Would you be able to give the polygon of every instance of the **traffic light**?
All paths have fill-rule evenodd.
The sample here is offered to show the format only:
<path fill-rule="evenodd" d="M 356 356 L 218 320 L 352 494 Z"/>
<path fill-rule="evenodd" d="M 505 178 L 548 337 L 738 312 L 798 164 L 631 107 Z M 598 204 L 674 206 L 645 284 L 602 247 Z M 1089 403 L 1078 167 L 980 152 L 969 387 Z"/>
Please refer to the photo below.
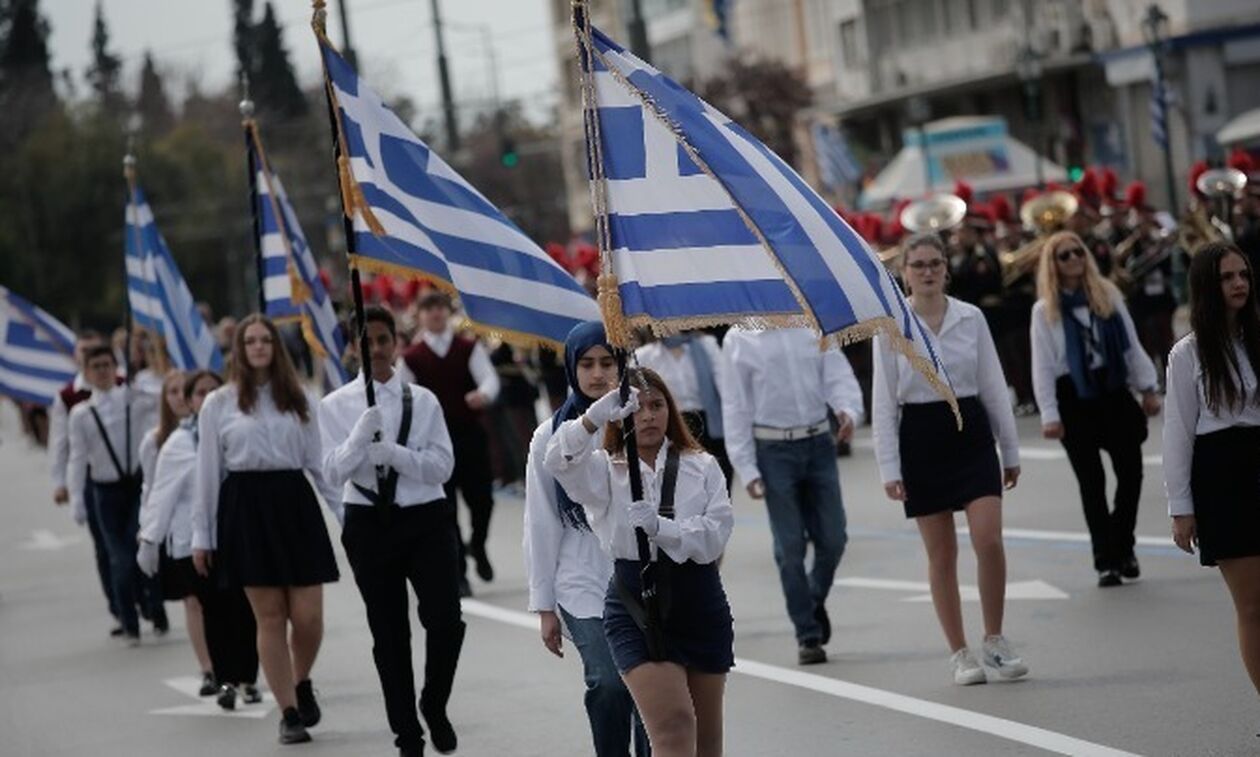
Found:
<path fill-rule="evenodd" d="M 520 157 L 517 151 L 515 143 L 511 138 L 506 136 L 501 138 L 500 143 L 500 162 L 503 167 L 508 168 L 515 168 L 519 163 Z"/>
<path fill-rule="evenodd" d="M 1084 168 L 1078 165 L 1069 167 L 1068 172 L 1068 177 L 1071 182 L 1075 183 L 1081 180 L 1084 174 Z"/>

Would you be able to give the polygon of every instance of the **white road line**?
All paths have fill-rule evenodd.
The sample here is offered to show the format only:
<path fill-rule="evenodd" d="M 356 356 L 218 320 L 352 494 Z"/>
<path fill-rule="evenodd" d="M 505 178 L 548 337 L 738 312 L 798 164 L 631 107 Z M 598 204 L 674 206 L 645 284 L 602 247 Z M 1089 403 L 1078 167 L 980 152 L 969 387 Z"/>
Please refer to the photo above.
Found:
<path fill-rule="evenodd" d="M 1040 748 L 1058 754 L 1086 757 L 1138 757 L 1138 755 L 1022 723 L 816 674 L 812 674 L 737 657 L 734 673 L 791 686 L 948 724 Z M 534 630 L 538 628 L 537 618 L 533 614 L 510 610 L 476 600 L 463 599 L 462 611 L 478 617 Z"/>
<path fill-rule="evenodd" d="M 1085 532 L 1071 532 L 1003 527 L 1003 537 L 1041 541 L 1055 541 L 1090 544 L 1090 535 Z M 1147 546 L 1167 547 L 1172 546 L 1171 536 L 1145 536 L 1139 535 L 1135 537 L 1137 545 Z M 958 532 L 962 534 L 969 534 L 967 527 L 959 527 Z"/>
<path fill-rule="evenodd" d="M 1020 453 L 1021 461 L 1066 461 L 1066 453 L 1061 447 L 1038 446 L 1020 446 Z M 872 438 L 860 438 L 853 441 L 851 445 L 854 449 L 874 450 L 874 443 Z M 1154 467 L 1162 466 L 1162 455 L 1157 454 L 1143 456 L 1143 462 L 1145 466 Z"/>

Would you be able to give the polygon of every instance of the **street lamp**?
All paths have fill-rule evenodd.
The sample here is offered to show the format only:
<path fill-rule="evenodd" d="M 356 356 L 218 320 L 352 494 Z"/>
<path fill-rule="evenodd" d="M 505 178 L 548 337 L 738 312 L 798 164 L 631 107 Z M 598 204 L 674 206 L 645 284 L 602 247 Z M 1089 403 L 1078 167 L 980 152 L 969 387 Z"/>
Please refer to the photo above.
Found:
<path fill-rule="evenodd" d="M 1157 4 L 1152 2 L 1141 22 L 1142 32 L 1149 50 L 1153 68 L 1151 102 L 1152 133 L 1155 140 L 1162 149 L 1166 178 L 1169 212 L 1175 215 L 1178 207 L 1176 185 L 1169 132 L 1167 84 L 1165 75 L 1166 55 L 1165 43 L 1168 35 L 1169 17 Z M 1173 254 L 1173 284 L 1180 300 L 1180 292 L 1184 291 L 1184 266 L 1180 255 Z"/>
<path fill-rule="evenodd" d="M 1016 75 L 1023 85 L 1024 106 L 1025 116 L 1032 126 L 1034 135 L 1035 169 L 1038 188 L 1044 189 L 1043 149 L 1041 93 L 1043 68 L 1040 55 L 1029 45 L 1025 45 L 1019 53 L 1016 62 Z"/>

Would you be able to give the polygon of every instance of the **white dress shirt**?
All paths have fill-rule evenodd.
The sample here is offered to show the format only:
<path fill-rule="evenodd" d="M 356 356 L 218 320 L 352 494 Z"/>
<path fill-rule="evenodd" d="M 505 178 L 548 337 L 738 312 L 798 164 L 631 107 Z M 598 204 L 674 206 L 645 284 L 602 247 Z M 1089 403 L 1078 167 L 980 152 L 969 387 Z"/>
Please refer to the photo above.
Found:
<path fill-rule="evenodd" d="M 1039 300 L 1033 305 L 1031 322 L 1032 372 L 1034 393 L 1043 426 L 1060 421 L 1056 391 L 1056 381 L 1070 372 L 1066 356 L 1065 331 L 1062 322 L 1048 323 L 1044 301 Z M 1141 392 L 1157 390 L 1158 386 L 1156 369 L 1142 346 L 1122 296 L 1117 291 L 1113 295 L 1113 303 L 1117 314 L 1121 317 L 1129 344 L 1125 357 L 1128 384 L 1133 390 Z M 1071 314 L 1063 313 L 1061 317 L 1076 317 L 1083 328 L 1088 328 L 1090 311 L 1084 307 L 1079 307 Z M 1091 368 L 1102 367 L 1103 355 L 1092 355 Z M 1095 332 L 1099 332 L 1100 326 L 1095 318 Z"/>
<path fill-rule="evenodd" d="M 214 550 L 217 544 L 217 511 L 222 480 L 232 471 L 261 471 L 304 470 L 314 483 L 315 488 L 340 523 L 343 518 L 343 507 L 337 490 L 327 484 L 323 476 L 317 399 L 308 397 L 310 421 L 303 423 L 296 413 L 282 412 L 277 408 L 268 385 L 259 386 L 254 408 L 249 414 L 239 410 L 237 386 L 230 383 L 213 391 L 206 397 L 198 418 L 199 442 L 197 453 L 196 494 L 193 528 L 193 549 Z"/>
<path fill-rule="evenodd" d="M 1195 335 L 1191 333 L 1179 340 L 1171 350 L 1168 359 L 1163 431 L 1163 469 L 1170 516 L 1195 514 L 1191 488 L 1191 475 L 1195 437 L 1237 426 L 1260 426 L 1260 410 L 1252 400 L 1257 393 L 1257 379 L 1241 341 L 1235 339 L 1234 350 L 1241 374 L 1242 396 L 1249 399 L 1240 407 L 1221 407 L 1216 414 L 1208 409 Z"/>
<path fill-rule="evenodd" d="M 481 340 L 476 340 L 469 358 L 468 367 L 479 392 L 485 396 L 488 402 L 493 402 L 498 396 L 500 389 L 499 377 Z M 448 327 L 444 332 L 436 333 L 421 329 L 420 337 L 425 343 L 439 358 L 444 357 L 450 349 L 455 333 L 453 329 Z M 396 361 L 395 370 L 402 374 L 402 380 L 415 384 L 416 378 L 401 357 Z"/>
<path fill-rule="evenodd" d="M 552 436 L 552 421 L 550 417 L 537 427 L 531 440 L 526 469 L 526 483 L 523 548 L 529 594 L 528 608 L 531 612 L 556 611 L 557 605 L 576 618 L 602 618 L 606 591 L 613 572 L 613 564 L 593 531 L 566 526 L 561 520 L 556 499 L 555 480 L 545 465 L 547 446 Z"/>
<path fill-rule="evenodd" d="M 588 433 L 580 418 L 563 423 L 547 444 L 545 467 L 561 484 L 572 499 L 583 506 L 589 523 L 604 549 L 613 559 L 639 559 L 634 529 L 629 522 L 628 511 L 631 500 L 628 465 L 623 457 L 613 458 L 596 445 L 596 437 L 603 438 L 602 428 L 595 434 Z M 658 534 L 651 539 L 654 550 L 659 547 L 676 562 L 713 563 L 723 553 L 733 528 L 733 512 L 722 471 L 715 459 L 706 452 L 685 452 L 680 457 L 674 500 L 674 519 L 661 519 Z M 667 440 L 658 453 L 655 470 L 640 459 L 644 499 L 659 506 L 665 459 L 669 444 Z"/>
<path fill-rule="evenodd" d="M 443 485 L 451 476 L 454 466 L 453 449 L 440 405 L 432 392 L 417 385 L 411 384 L 412 420 L 405 445 L 396 445 L 402 419 L 402 381 L 396 371 L 386 383 L 373 381 L 376 405 L 380 408 L 383 424 L 382 440 L 395 445 L 396 451 L 391 467 L 399 472 L 394 502 L 405 507 L 446 500 Z M 349 439 L 352 428 L 367 409 L 363 376 L 360 372 L 355 379 L 326 396 L 318 405 L 323 455 L 323 474 L 331 486 L 341 487 L 341 499 L 345 504 L 371 506 L 369 499 L 356 489 L 354 483 L 376 492 L 377 487 L 376 470 L 368 458 L 366 445 L 356 444 Z"/>
<path fill-rule="evenodd" d="M 69 451 L 68 419 L 70 410 L 66 406 L 59 391 L 49 409 L 49 431 L 48 442 L 51 460 L 51 478 L 54 488 L 66 486 Z M 72 385 L 74 391 L 90 390 L 90 386 L 81 372 L 75 374 Z"/>
<path fill-rule="evenodd" d="M 146 419 L 154 416 L 153 398 L 132 391 L 124 385 L 115 387 L 106 392 L 94 391 L 92 397 L 72 408 L 69 417 L 69 456 L 67 468 L 67 484 L 73 510 L 78 520 L 86 517 L 86 506 L 83 496 L 90 468 L 92 480 L 98 483 L 116 483 L 120 478 L 91 412 L 95 408 L 107 432 L 120 466 L 127 467 L 128 459 L 125 418 L 129 392 L 131 425 L 130 442 L 130 473 L 137 472 L 140 463 L 139 444 Z"/>
<path fill-rule="evenodd" d="M 194 440 L 194 421 L 187 420 L 171 433 L 158 453 L 151 483 L 146 476 L 147 497 L 141 505 L 139 536 L 146 541 L 157 544 L 165 543 L 168 555 L 173 559 L 188 558 L 192 553 L 192 522 L 196 492 L 195 487 L 197 452 Z"/>
<path fill-rule="evenodd" d="M 698 380 L 693 361 L 686 346 L 675 349 L 668 348 L 663 342 L 655 342 L 636 349 L 635 358 L 641 366 L 652 369 L 661 376 L 674 398 L 679 410 L 683 412 L 702 412 L 704 408 Z M 717 340 L 709 334 L 696 334 L 692 338 L 709 356 L 715 383 L 721 392 L 723 362 Z"/>
<path fill-rule="evenodd" d="M 725 360 L 724 382 L 721 388 L 726 446 L 732 465 L 746 485 L 762 477 L 756 465 L 756 451 L 752 433 L 754 425 L 784 429 L 812 425 L 826 419 L 828 405 L 837 415 L 846 414 L 856 426 L 862 422 L 863 406 L 861 389 L 846 356 L 829 341 L 825 351 L 820 349 L 818 335 L 806 328 L 774 329 L 754 331 L 736 327 L 727 332 L 722 349 Z"/>
<path fill-rule="evenodd" d="M 142 509 L 148 497 L 156 467 L 156 463 L 159 452 L 157 441 L 157 427 L 147 430 L 140 442 L 138 451 L 140 467 L 142 474 L 141 505 Z"/>
<path fill-rule="evenodd" d="M 977 397 L 986 410 L 990 425 L 1000 445 L 1003 468 L 1019 466 L 1018 436 L 1005 379 L 988 325 L 980 309 L 949 296 L 939 334 L 925 328 L 934 349 L 945 369 L 957 398 Z M 902 480 L 900 453 L 900 418 L 902 405 L 940 402 L 942 398 L 903 355 L 894 351 L 885 336 L 876 336 L 873 347 L 874 367 L 872 406 L 872 421 L 877 461 L 883 483 Z"/>

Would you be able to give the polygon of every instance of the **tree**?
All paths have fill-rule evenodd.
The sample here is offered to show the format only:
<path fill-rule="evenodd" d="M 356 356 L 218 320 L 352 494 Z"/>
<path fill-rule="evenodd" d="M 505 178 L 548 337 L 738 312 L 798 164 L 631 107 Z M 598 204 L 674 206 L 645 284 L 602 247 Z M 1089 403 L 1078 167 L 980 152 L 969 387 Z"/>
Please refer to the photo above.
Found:
<path fill-rule="evenodd" d="M 95 18 L 91 46 L 93 59 L 92 63 L 86 70 L 85 74 L 102 111 L 112 116 L 119 116 L 125 109 L 125 101 L 119 89 L 119 77 L 121 70 L 121 59 L 109 51 L 109 32 L 105 21 L 102 4 L 98 1 L 95 7 Z"/>
<path fill-rule="evenodd" d="M 795 165 L 798 157 L 793 135 L 797 112 L 812 104 L 812 95 L 806 82 L 800 74 L 779 61 L 751 61 L 737 58 L 729 64 L 721 75 L 704 81 L 696 90 L 702 97 L 761 140 L 782 159 L 790 165 Z"/>
<path fill-rule="evenodd" d="M 254 68 L 251 72 L 250 79 L 251 91 L 261 113 L 269 113 L 280 121 L 301 117 L 308 112 L 308 104 L 297 82 L 288 53 L 283 44 L 282 31 L 276 18 L 272 4 L 267 1 L 262 20 L 254 29 Z"/>
<path fill-rule="evenodd" d="M 253 7 L 253 0 L 233 0 L 233 16 L 234 20 L 233 37 L 233 42 L 238 64 L 237 69 L 238 76 L 252 76 L 255 70 Z"/>
<path fill-rule="evenodd" d="M 171 105 L 166 95 L 162 78 L 155 66 L 151 53 L 146 51 L 140 78 L 139 92 L 137 102 L 137 110 L 142 119 L 143 127 L 150 136 L 164 135 L 174 127 L 175 119 Z"/>
<path fill-rule="evenodd" d="M 47 44 L 49 30 L 47 22 L 38 11 L 38 0 L 0 0 L 0 148 L 9 149 L 19 141 L 58 104 L 54 89 Z"/>

